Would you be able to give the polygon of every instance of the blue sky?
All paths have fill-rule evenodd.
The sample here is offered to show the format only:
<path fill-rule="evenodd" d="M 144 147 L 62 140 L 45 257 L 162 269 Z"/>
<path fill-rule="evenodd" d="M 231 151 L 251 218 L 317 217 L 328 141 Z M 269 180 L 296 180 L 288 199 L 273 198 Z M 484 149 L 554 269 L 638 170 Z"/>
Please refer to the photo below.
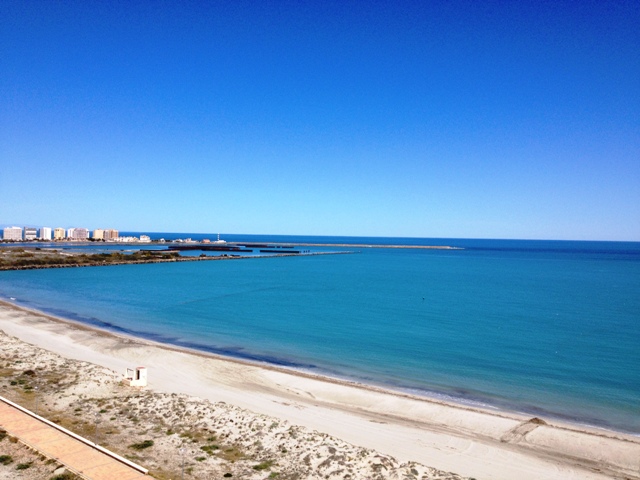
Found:
<path fill-rule="evenodd" d="M 0 224 L 117 228 L 121 230 L 325 235 L 559 239 L 640 240 L 640 3 L 633 1 L 438 2 L 290 1 L 166 2 L 4 1 L 0 10 Z"/>

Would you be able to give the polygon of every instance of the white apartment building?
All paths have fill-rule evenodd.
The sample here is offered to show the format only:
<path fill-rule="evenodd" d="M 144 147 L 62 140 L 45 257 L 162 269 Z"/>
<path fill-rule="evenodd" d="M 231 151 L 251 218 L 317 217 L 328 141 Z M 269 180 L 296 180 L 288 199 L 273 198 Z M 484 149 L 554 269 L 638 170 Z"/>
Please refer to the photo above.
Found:
<path fill-rule="evenodd" d="M 39 233 L 39 238 L 40 240 L 44 240 L 51 241 L 52 239 L 52 229 L 49 227 L 41 227 Z"/>
<path fill-rule="evenodd" d="M 20 227 L 7 227 L 3 229 L 3 240 L 17 241 L 21 241 L 22 239 L 22 228 Z"/>
<path fill-rule="evenodd" d="M 60 227 L 54 229 L 54 240 L 64 240 L 65 238 L 65 229 Z"/>
<path fill-rule="evenodd" d="M 67 239 L 74 241 L 86 241 L 89 237 L 89 233 L 88 229 L 84 228 L 71 228 L 67 230 Z"/>
<path fill-rule="evenodd" d="M 31 227 L 24 227 L 23 232 L 23 237 L 25 241 L 32 241 L 37 239 L 37 228 Z"/>

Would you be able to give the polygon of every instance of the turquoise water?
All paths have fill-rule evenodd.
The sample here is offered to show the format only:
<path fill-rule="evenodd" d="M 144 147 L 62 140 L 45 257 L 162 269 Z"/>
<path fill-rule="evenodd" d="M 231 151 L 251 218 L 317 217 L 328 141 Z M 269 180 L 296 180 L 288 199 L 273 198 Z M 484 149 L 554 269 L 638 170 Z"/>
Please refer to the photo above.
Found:
<path fill-rule="evenodd" d="M 362 239 L 291 237 L 222 236 L 228 240 L 337 243 L 436 244 L 459 246 L 462 250 L 351 249 L 355 254 L 276 258 L 6 272 L 0 272 L 0 297 L 14 297 L 21 304 L 114 330 L 214 352 L 303 369 L 442 398 L 504 408 L 640 433 L 640 243 L 507 241 L 439 239 Z M 168 238 L 195 234 L 157 234 Z"/>

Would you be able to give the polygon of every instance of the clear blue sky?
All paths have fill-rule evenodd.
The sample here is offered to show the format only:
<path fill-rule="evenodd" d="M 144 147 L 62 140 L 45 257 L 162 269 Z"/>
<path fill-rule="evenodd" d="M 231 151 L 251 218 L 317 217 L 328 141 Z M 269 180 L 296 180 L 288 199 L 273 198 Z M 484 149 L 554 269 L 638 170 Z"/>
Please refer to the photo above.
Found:
<path fill-rule="evenodd" d="M 326 235 L 560 239 L 640 240 L 640 1 L 388 1 L 168 1 L 4 1 L 0 5 L 0 224 L 117 228 L 121 230 Z"/>

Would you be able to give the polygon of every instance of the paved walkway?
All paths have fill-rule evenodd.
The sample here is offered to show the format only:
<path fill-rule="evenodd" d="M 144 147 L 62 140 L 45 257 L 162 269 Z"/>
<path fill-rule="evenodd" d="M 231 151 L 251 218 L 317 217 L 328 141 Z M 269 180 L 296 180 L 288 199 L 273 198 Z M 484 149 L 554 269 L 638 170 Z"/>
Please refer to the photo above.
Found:
<path fill-rule="evenodd" d="M 91 442 L 80 440 L 48 424 L 12 405 L 0 397 L 0 426 L 10 434 L 49 458 L 53 458 L 73 472 L 88 480 L 134 480 L 143 479 L 147 480 L 151 478 L 135 468 L 92 446 Z"/>

